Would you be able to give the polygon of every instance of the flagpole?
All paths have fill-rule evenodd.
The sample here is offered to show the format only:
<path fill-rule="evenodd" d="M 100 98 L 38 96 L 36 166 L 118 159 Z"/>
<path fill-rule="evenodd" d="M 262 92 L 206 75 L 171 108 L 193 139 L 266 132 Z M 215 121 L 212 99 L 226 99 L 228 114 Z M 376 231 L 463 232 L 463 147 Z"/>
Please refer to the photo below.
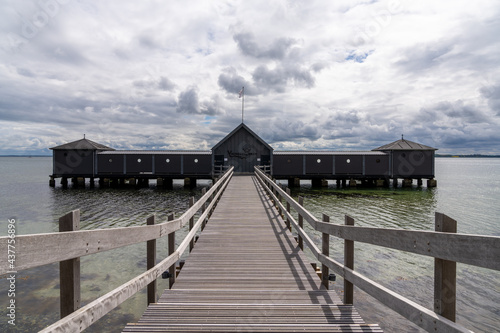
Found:
<path fill-rule="evenodd" d="M 244 87 L 242 87 L 242 124 L 244 121 Z"/>

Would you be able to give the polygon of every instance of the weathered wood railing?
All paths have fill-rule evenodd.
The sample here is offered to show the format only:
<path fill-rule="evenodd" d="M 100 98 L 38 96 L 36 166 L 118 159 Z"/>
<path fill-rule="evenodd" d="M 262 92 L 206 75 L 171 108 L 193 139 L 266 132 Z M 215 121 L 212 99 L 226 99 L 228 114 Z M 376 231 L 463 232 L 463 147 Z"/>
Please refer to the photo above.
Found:
<path fill-rule="evenodd" d="M 208 217 L 229 181 L 233 173 L 232 166 L 196 203 L 190 202 L 190 208 L 180 217 L 174 220 L 172 214 L 165 223 L 155 224 L 155 216 L 148 218 L 147 225 L 143 226 L 79 231 L 66 231 L 78 229 L 79 219 L 79 209 L 69 213 L 60 219 L 62 232 L 42 234 L 20 235 L 15 238 L 16 244 L 16 254 L 15 271 L 19 271 L 60 261 L 61 275 L 61 319 L 40 332 L 80 332 L 94 323 L 143 288 L 148 286 L 148 302 L 156 302 L 156 280 L 166 270 L 170 270 L 170 286 L 175 280 L 175 264 L 184 252 L 192 243 L 198 229 L 203 228 Z M 147 271 L 91 302 L 83 307 L 79 308 L 79 261 L 80 257 L 126 246 L 147 241 L 148 266 Z M 168 245 L 169 255 L 156 265 L 155 240 L 168 235 Z M 175 232 L 189 223 L 190 231 L 175 250 Z M 12 270 L 5 256 L 0 259 L 0 276 Z M 0 237 L 0 247 L 7 248 L 9 237 Z M 201 210 L 197 223 L 194 223 L 194 217 Z"/>
<path fill-rule="evenodd" d="M 344 303 L 353 304 L 353 285 L 358 287 L 388 307 L 429 332 L 471 332 L 462 326 L 455 323 L 456 287 L 456 262 L 500 271 L 500 237 L 462 234 L 456 234 L 456 221 L 441 213 L 436 213 L 436 231 L 416 231 L 354 226 L 354 220 L 346 215 L 345 225 L 329 224 L 329 219 L 325 214 L 321 222 L 303 207 L 303 198 L 299 197 L 299 203 L 290 196 L 289 189 L 284 190 L 273 180 L 256 167 L 255 172 L 259 180 L 275 203 L 278 209 L 286 218 L 287 225 L 294 228 L 298 235 L 299 246 L 305 243 L 322 266 L 323 283 L 328 287 L 328 268 L 344 278 Z M 354 241 L 405 251 L 435 258 L 434 312 L 410 300 L 354 271 Z M 330 235 L 344 239 L 344 265 L 329 257 L 328 244 Z M 314 243 L 302 227 L 304 218 L 316 231 L 322 232 L 323 237 L 322 251 Z M 291 207 L 297 212 L 299 221 L 296 221 L 290 212 Z"/>

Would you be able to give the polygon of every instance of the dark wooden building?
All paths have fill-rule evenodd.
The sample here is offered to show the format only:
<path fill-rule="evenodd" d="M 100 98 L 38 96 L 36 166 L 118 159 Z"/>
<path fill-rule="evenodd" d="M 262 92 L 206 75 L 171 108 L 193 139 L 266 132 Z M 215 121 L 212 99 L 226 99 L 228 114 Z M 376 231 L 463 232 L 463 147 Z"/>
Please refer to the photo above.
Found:
<path fill-rule="evenodd" d="M 259 165 L 272 165 L 273 153 L 273 148 L 252 131 L 249 127 L 242 123 L 212 148 L 213 159 L 214 165 L 229 165 L 234 166 L 234 173 L 253 173 L 254 166 Z"/>
<path fill-rule="evenodd" d="M 298 151 L 276 151 L 246 125 L 242 123 L 226 136 L 210 150 L 203 151 L 195 150 L 117 150 L 87 139 L 83 139 L 52 148 L 54 165 L 51 177 L 51 186 L 56 178 L 77 178 L 124 179 L 131 178 L 145 180 L 155 178 L 162 182 L 176 178 L 205 179 L 214 178 L 221 166 L 234 166 L 236 174 L 253 173 L 254 166 L 268 166 L 273 177 L 277 179 L 286 179 L 296 184 L 299 179 L 326 180 L 337 180 L 337 184 L 349 180 L 352 187 L 357 180 L 366 181 L 382 180 L 386 182 L 391 179 L 397 184 L 398 178 L 410 183 L 412 179 L 418 179 L 420 184 L 422 179 L 434 180 L 435 148 L 402 139 L 369 151 L 326 151 L 320 150 Z"/>

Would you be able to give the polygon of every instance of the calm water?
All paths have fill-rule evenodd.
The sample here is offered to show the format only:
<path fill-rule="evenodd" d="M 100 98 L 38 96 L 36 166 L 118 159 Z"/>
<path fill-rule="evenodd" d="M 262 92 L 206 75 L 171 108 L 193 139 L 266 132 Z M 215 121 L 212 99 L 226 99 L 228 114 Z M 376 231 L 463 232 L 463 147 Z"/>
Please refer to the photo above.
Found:
<path fill-rule="evenodd" d="M 457 220 L 459 233 L 482 234 L 500 236 L 500 159 L 464 159 L 438 158 L 436 162 L 437 188 L 385 189 L 337 189 L 333 186 L 316 190 L 305 183 L 292 194 L 305 196 L 305 206 L 318 217 L 323 213 L 330 215 L 332 223 L 343 223 L 344 214 L 352 216 L 358 225 L 408 229 L 429 230 L 434 229 L 434 211 L 442 212 Z M 53 232 L 58 230 L 58 218 L 70 210 L 81 208 L 81 229 L 88 229 L 144 225 L 147 217 L 154 212 L 162 220 L 173 211 L 177 216 L 186 210 L 189 196 L 199 197 L 202 188 L 211 184 L 206 181 L 193 190 L 185 190 L 180 183 L 175 183 L 173 190 L 156 189 L 153 185 L 144 189 L 112 189 L 98 188 L 75 189 L 49 188 L 48 179 L 52 166 L 52 158 L 0 157 L 0 208 L 0 235 L 7 235 L 7 220 L 15 217 L 18 234 Z M 363 274 L 425 306 L 432 309 L 433 259 L 356 243 L 355 268 Z M 0 279 L 0 332 L 30 332 L 37 331 L 56 321 L 59 315 L 59 296 L 58 265 L 54 264 L 19 272 L 17 279 L 16 294 L 17 315 L 15 328 L 7 324 L 6 309 L 8 299 L 6 290 L 8 286 L 6 279 Z M 500 320 L 500 272 L 458 264 L 457 321 L 476 332 L 499 332 Z M 139 274 L 145 270 L 145 243 L 82 258 L 82 303 L 86 304 Z M 86 332 L 120 332 L 126 323 L 136 321 L 145 309 L 146 299 L 145 289 L 90 327 Z M 387 332 L 420 331 L 395 313 L 382 307 L 364 293 L 357 291 L 355 295 L 356 306 L 368 322 L 379 322 Z M 333 257 L 342 261 L 343 243 L 334 239 L 331 251 Z M 167 256 L 166 240 L 159 240 L 158 245 L 158 258 Z M 338 292 L 342 293 L 342 281 L 336 281 L 333 286 Z M 165 280 L 160 279 L 158 287 L 160 291 L 168 286 Z M 181 232 L 177 238 L 178 242 L 185 232 Z M 316 234 L 315 239 L 319 243 L 321 238 Z"/>

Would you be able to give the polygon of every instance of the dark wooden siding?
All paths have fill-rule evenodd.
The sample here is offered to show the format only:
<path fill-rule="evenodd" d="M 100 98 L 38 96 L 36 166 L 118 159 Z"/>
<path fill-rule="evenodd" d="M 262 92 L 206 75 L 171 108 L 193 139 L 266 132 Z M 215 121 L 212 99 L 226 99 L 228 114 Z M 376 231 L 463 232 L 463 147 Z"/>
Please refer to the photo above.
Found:
<path fill-rule="evenodd" d="M 161 154 L 156 154 L 155 157 L 155 174 L 161 175 L 174 174 L 181 174 L 181 161 L 182 155 L 174 154 L 167 154 L 169 155 Z"/>
<path fill-rule="evenodd" d="M 97 155 L 98 159 L 98 173 L 106 175 L 115 174 L 124 174 L 124 155 L 118 154 L 104 154 L 102 155 Z"/>
<path fill-rule="evenodd" d="M 185 175 L 210 175 L 212 172 L 212 156 L 205 154 L 201 155 L 193 154 L 183 155 L 183 170 Z"/>
<path fill-rule="evenodd" d="M 424 177 L 429 178 L 434 176 L 434 151 L 419 151 L 415 150 L 413 151 L 393 151 L 393 173 L 394 177 L 407 178 L 412 178 Z"/>
<path fill-rule="evenodd" d="M 333 155 L 305 155 L 306 165 L 306 174 L 311 174 L 332 175 L 333 171 Z"/>
<path fill-rule="evenodd" d="M 363 155 L 345 155 L 339 155 L 335 156 L 335 171 L 336 175 L 363 175 Z"/>
<path fill-rule="evenodd" d="M 151 174 L 152 170 L 153 162 L 152 164 L 153 154 L 125 154 L 126 162 L 126 170 L 127 174 L 133 175 L 140 174 Z"/>
<path fill-rule="evenodd" d="M 94 168 L 94 150 L 54 150 L 53 153 L 54 158 L 53 173 L 54 175 L 63 176 L 92 176 Z"/>
<path fill-rule="evenodd" d="M 278 176 L 299 176 L 303 175 L 303 155 L 273 155 L 273 175 Z"/>
<path fill-rule="evenodd" d="M 270 157 L 267 159 L 270 160 L 271 152 L 261 141 L 244 128 L 241 128 L 213 151 L 213 155 L 223 155 L 227 160 L 226 165 L 234 165 L 234 172 L 253 172 L 253 167 L 256 165 L 260 165 L 262 160 L 262 155 Z"/>
<path fill-rule="evenodd" d="M 365 155 L 365 175 L 370 176 L 379 176 L 390 177 L 390 169 L 389 160 L 390 160 L 388 155 L 384 156 L 376 155 L 375 156 L 371 155 Z"/>

